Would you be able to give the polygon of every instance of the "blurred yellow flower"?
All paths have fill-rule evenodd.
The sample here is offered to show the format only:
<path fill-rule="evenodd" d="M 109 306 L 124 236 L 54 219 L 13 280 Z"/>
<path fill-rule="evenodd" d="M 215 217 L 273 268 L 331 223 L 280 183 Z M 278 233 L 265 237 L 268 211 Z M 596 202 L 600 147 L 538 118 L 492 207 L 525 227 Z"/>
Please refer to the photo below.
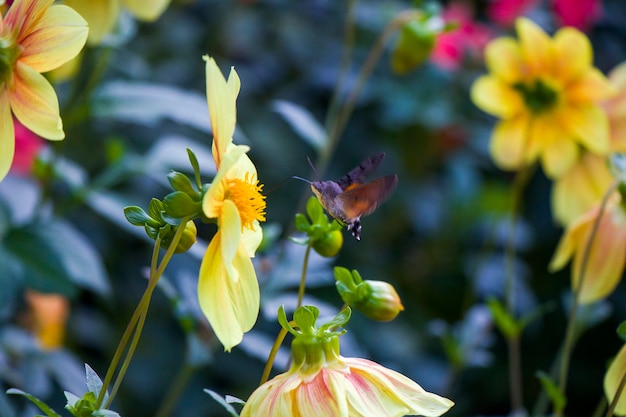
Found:
<path fill-rule="evenodd" d="M 619 192 L 615 192 L 608 201 L 603 214 L 600 220 L 596 234 L 590 248 L 583 279 L 583 286 L 579 289 L 581 278 L 581 269 L 587 247 L 593 227 L 600 210 L 599 203 L 572 223 L 566 230 L 558 246 L 549 266 L 550 271 L 555 271 L 564 267 L 573 256 L 573 264 L 571 268 L 572 288 L 579 291 L 579 301 L 584 304 L 595 302 L 610 295 L 618 283 L 622 275 L 626 259 L 626 211 Z"/>
<path fill-rule="evenodd" d="M 90 30 L 88 41 L 90 45 L 95 45 L 101 42 L 103 38 L 113 30 L 118 20 L 122 7 L 124 7 L 134 16 L 138 19 L 144 21 L 153 21 L 159 18 L 172 0 L 66 0 L 63 2 L 74 8 L 89 22 Z"/>
<path fill-rule="evenodd" d="M 555 181 L 553 188 L 552 199 L 553 214 L 555 219 L 564 226 L 568 225 L 602 199 L 613 181 L 606 158 L 589 152 L 583 152 L 582 157 L 575 163 L 573 167 Z M 609 120 L 610 152 L 626 152 L 626 63 L 622 63 L 612 70 L 607 78 L 617 94 L 601 104 Z"/>
<path fill-rule="evenodd" d="M 217 220 L 218 231 L 209 244 L 200 268 L 198 290 L 199 303 L 220 342 L 224 345 L 225 350 L 229 351 L 242 340 L 243 334 L 252 328 L 258 315 L 260 300 L 259 287 L 251 260 L 262 239 L 262 231 L 259 222 L 265 220 L 265 197 L 261 192 L 263 186 L 259 184 L 255 166 L 245 154 L 250 148 L 231 144 L 236 121 L 235 103 L 239 88 L 239 80 L 233 68 L 227 83 L 213 59 L 205 58 L 207 62 L 207 95 L 214 138 L 213 145 L 213 154 L 218 171 L 203 199 L 203 211 L 206 217 Z"/>
<path fill-rule="evenodd" d="M 65 326 L 69 312 L 69 302 L 67 298 L 58 294 L 45 294 L 33 291 L 26 291 L 25 298 L 32 314 L 33 320 L 33 328 L 36 338 L 43 349 L 48 350 L 53 350 L 59 348 L 63 345 L 63 339 L 65 332 Z"/>
<path fill-rule="evenodd" d="M 16 0 L 0 22 L 0 180 L 6 176 L 14 156 L 14 130 L 11 112 L 27 128 L 42 137 L 51 140 L 61 140 L 65 137 L 60 116 L 57 96 L 51 84 L 40 74 L 56 68 L 75 57 L 84 46 L 88 33 L 87 25 L 80 15 L 65 5 L 52 5 L 53 0 Z"/>
<path fill-rule="evenodd" d="M 592 49 L 589 41 L 583 33 L 571 27 L 562 28 L 551 38 L 534 23 L 526 18 L 520 18 L 515 22 L 519 41 L 507 37 L 499 38 L 489 43 L 485 52 L 486 64 L 491 74 L 478 78 L 472 87 L 471 96 L 475 104 L 484 111 L 502 119 L 495 127 L 490 144 L 490 152 L 496 164 L 502 169 L 515 170 L 530 164 L 539 159 L 546 174 L 552 178 L 557 178 L 566 172 L 578 159 L 580 146 L 596 154 L 605 155 L 609 150 L 608 119 L 598 103 L 611 95 L 613 90 L 607 80 L 592 64 Z"/>
<path fill-rule="evenodd" d="M 612 403 L 618 388 L 624 375 L 626 372 L 626 345 L 624 345 L 612 362 L 604 378 L 604 391 L 609 403 Z M 622 416 L 626 415 L 626 392 L 622 391 L 621 395 L 613 414 L 615 415 Z"/>

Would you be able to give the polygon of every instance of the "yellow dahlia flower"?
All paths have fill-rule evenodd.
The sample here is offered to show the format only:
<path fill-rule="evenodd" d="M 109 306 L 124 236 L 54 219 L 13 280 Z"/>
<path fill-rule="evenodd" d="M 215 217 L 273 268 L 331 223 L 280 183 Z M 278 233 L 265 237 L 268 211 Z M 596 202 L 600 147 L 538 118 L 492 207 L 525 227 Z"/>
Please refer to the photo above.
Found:
<path fill-rule="evenodd" d="M 619 192 L 615 192 L 608 202 L 601 219 L 587 259 L 583 283 L 580 289 L 581 269 L 589 239 L 600 208 L 599 204 L 573 222 L 566 230 L 549 265 L 549 269 L 553 271 L 561 269 L 573 258 L 573 264 L 571 268 L 572 288 L 579 291 L 579 301 L 584 304 L 595 302 L 610 295 L 619 282 L 623 272 L 626 259 L 626 210 Z"/>
<path fill-rule="evenodd" d="M 486 64 L 491 74 L 478 78 L 471 88 L 471 98 L 479 108 L 501 119 L 494 129 L 490 144 L 490 152 L 496 164 L 502 169 L 516 170 L 530 164 L 539 159 L 546 174 L 553 179 L 567 172 L 577 160 L 582 147 L 596 154 L 605 155 L 609 150 L 609 135 L 607 118 L 599 103 L 611 95 L 613 90 L 607 80 L 592 64 L 592 49 L 589 41 L 583 33 L 571 27 L 562 28 L 551 38 L 534 23 L 526 18 L 520 18 L 515 22 L 519 41 L 506 37 L 496 39 L 488 44 L 485 52 Z"/>
<path fill-rule="evenodd" d="M 101 42 L 103 38 L 113 30 L 121 12 L 121 8 L 124 7 L 134 16 L 138 19 L 144 21 L 153 21 L 159 18 L 169 4 L 171 0 L 64 0 L 64 2 L 74 8 L 89 22 L 90 30 L 88 43 L 94 45 Z"/>
<path fill-rule="evenodd" d="M 227 83 L 213 60 L 207 57 L 207 95 L 214 138 L 213 145 L 213 154 L 217 169 L 217 174 L 204 196 L 203 203 L 204 216 L 217 220 L 218 231 L 211 241 L 201 263 L 198 288 L 199 304 L 225 350 L 229 351 L 242 340 L 243 334 L 252 328 L 258 315 L 260 300 L 259 287 L 251 260 L 262 239 L 262 231 L 259 222 L 265 220 L 265 197 L 261 194 L 262 186 L 258 181 L 256 168 L 245 154 L 250 148 L 232 144 L 232 137 L 236 123 L 235 102 L 239 89 L 239 80 L 233 68 Z"/>
<path fill-rule="evenodd" d="M 293 364 L 288 372 L 278 375 L 262 385 L 252 393 L 241 412 L 240 417 L 373 417 L 398 417 L 408 415 L 441 416 L 455 404 L 448 399 L 426 391 L 415 382 L 403 375 L 366 359 L 341 357 L 339 337 L 343 332 L 332 329 L 339 324 L 335 321 L 316 329 L 314 321 L 317 317 L 318 310 L 310 305 L 295 311 L 294 316 L 300 330 L 288 329 L 296 337 L 292 343 Z M 308 319 L 303 320 L 302 310 L 311 312 Z"/>
<path fill-rule="evenodd" d="M 54 89 L 41 73 L 54 69 L 76 56 L 85 44 L 88 32 L 87 24 L 78 13 L 65 5 L 52 5 L 53 0 L 17 0 L 11 6 L 0 22 L 0 180 L 5 177 L 12 163 L 15 148 L 14 137 L 14 128 L 12 114 L 27 128 L 39 136 L 51 140 L 62 140 L 65 136 L 59 112 L 58 100 Z"/>

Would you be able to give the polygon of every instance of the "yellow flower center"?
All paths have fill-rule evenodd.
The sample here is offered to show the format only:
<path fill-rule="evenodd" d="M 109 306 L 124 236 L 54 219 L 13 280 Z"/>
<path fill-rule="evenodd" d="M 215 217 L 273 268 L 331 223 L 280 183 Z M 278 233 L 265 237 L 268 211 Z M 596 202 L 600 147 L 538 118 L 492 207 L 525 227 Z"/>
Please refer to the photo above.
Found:
<path fill-rule="evenodd" d="M 541 113 L 554 107 L 558 100 L 558 93 L 552 86 L 540 79 L 536 79 L 534 82 L 526 84 L 520 82 L 513 85 L 513 88 L 521 94 L 527 107 L 534 113 Z"/>
<path fill-rule="evenodd" d="M 242 228 L 253 228 L 252 224 L 254 220 L 265 221 L 266 198 L 262 193 L 263 185 L 261 185 L 255 175 L 250 176 L 247 172 L 243 180 L 238 178 L 228 180 L 228 189 L 226 198 L 232 201 L 237 206 L 242 224 Z"/>

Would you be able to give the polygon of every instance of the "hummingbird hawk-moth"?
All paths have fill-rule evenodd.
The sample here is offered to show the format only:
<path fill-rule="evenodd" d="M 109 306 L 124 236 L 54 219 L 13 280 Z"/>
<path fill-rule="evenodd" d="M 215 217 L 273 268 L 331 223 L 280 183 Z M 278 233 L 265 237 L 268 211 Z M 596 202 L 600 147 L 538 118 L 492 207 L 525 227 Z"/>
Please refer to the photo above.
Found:
<path fill-rule="evenodd" d="M 398 179 L 397 175 L 387 175 L 366 183 L 364 183 L 365 178 L 375 170 L 385 157 L 385 153 L 379 153 L 369 157 L 342 177 L 335 181 L 330 180 L 324 181 L 310 181 L 311 188 L 321 204 L 330 215 L 341 223 L 347 226 L 347 228 L 357 240 L 360 240 L 361 228 L 361 217 L 370 214 L 387 199 L 396 186 Z"/>

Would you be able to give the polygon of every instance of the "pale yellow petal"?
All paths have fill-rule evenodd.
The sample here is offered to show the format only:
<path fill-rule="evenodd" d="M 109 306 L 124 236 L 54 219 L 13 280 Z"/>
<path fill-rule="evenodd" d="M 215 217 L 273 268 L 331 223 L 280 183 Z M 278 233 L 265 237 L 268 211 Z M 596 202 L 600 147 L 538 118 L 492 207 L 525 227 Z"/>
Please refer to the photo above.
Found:
<path fill-rule="evenodd" d="M 263 231 L 258 220 L 254 220 L 252 229 L 248 228 L 244 228 L 241 238 L 241 240 L 247 253 L 249 257 L 254 257 L 255 253 L 262 241 L 263 237 Z"/>
<path fill-rule="evenodd" d="M 244 333 L 250 330 L 254 324 L 258 315 L 260 295 L 255 273 L 251 262 L 242 248 L 236 253 L 233 266 L 238 276 L 229 276 L 222 260 L 220 230 L 210 243 L 200 266 L 198 289 L 199 304 L 210 323 L 216 335 L 227 352 L 241 342 Z"/>
<path fill-rule="evenodd" d="M 14 153 L 15 142 L 13 121 L 8 98 L 4 88 L 0 86 L 0 181 L 6 176 L 12 164 Z"/>
<path fill-rule="evenodd" d="M 570 224 L 577 218 L 599 203 L 609 188 L 613 180 L 604 157 L 585 152 L 573 167 L 565 174 L 559 177 L 554 183 L 551 197 L 553 216 L 561 225 L 566 226 Z"/>
<path fill-rule="evenodd" d="M 552 66 L 553 54 L 553 46 L 550 38 L 537 24 L 526 18 L 522 17 L 516 20 L 516 29 L 520 42 L 522 54 L 526 63 L 527 63 L 530 76 L 539 76 L 550 72 Z"/>
<path fill-rule="evenodd" d="M 495 126 L 490 143 L 490 153 L 495 163 L 499 168 L 507 170 L 515 170 L 520 168 L 527 162 L 526 153 L 527 147 L 528 117 L 518 117 L 513 119 L 502 121 Z"/>
<path fill-rule="evenodd" d="M 485 60 L 488 70 L 496 77 L 509 84 L 513 84 L 524 79 L 524 75 L 523 71 L 524 67 L 524 63 L 519 45 L 513 38 L 503 37 L 494 40 L 487 45 L 485 51 Z"/>
<path fill-rule="evenodd" d="M 580 242 L 583 236 L 585 236 L 591 226 L 591 223 L 599 211 L 597 205 L 596 207 L 582 215 L 569 225 L 560 240 L 548 267 L 550 272 L 554 272 L 563 268 L 570 260 L 581 244 Z"/>
<path fill-rule="evenodd" d="M 168 6 L 171 0 L 122 0 L 124 5 L 137 19 L 145 21 L 154 21 L 160 17 Z"/>
<path fill-rule="evenodd" d="M 610 295 L 618 283 L 623 273 L 626 259 L 626 225 L 624 221 L 625 214 L 619 205 L 615 204 L 606 208 L 602 218 L 590 251 L 583 283 L 579 295 L 580 302 L 585 304 L 600 300 Z M 578 287 L 581 279 L 580 272 L 585 251 L 579 250 L 575 255 L 572 274 L 572 286 Z M 583 237 L 582 241 L 585 246 L 591 234 L 591 229 Z"/>
<path fill-rule="evenodd" d="M 482 76 L 475 81 L 471 88 L 471 98 L 475 105 L 484 111 L 495 116 L 506 119 L 511 118 L 523 112 L 525 107 L 523 99 L 520 93 L 504 82 L 496 77 L 492 76 Z"/>
<path fill-rule="evenodd" d="M 597 102 L 611 98 L 618 91 L 598 69 L 592 68 L 582 74 L 582 76 L 570 83 L 564 91 L 565 98 L 568 102 L 576 104 L 581 103 Z"/>
<path fill-rule="evenodd" d="M 14 114 L 23 125 L 38 135 L 50 140 L 62 140 L 65 136 L 59 112 L 59 107 L 55 91 L 48 81 L 36 71 L 18 61 L 15 68 L 13 89 L 9 95 L 10 104 Z"/>
<path fill-rule="evenodd" d="M 233 260 L 238 249 L 241 237 L 241 222 L 237 207 L 231 200 L 224 199 L 218 226 L 220 229 L 222 259 L 227 270 L 231 276 L 235 276 L 232 267 Z"/>
<path fill-rule="evenodd" d="M 43 15 L 41 19 L 33 28 L 33 32 L 27 35 L 20 45 L 25 49 L 19 59 L 23 63 L 30 66 L 39 72 L 45 72 L 56 68 L 77 56 L 85 44 L 88 33 L 87 22 L 76 12 L 70 7 L 63 5 L 56 5 L 49 8 Z"/>
<path fill-rule="evenodd" d="M 611 403 L 615 397 L 618 388 L 626 372 L 626 345 L 624 345 L 613 360 L 604 378 L 604 391 L 608 401 L 608 403 Z M 626 396 L 622 393 L 613 414 L 620 416 L 626 415 Z"/>
<path fill-rule="evenodd" d="M 576 29 L 571 27 L 566 27 L 559 30 L 554 36 L 553 42 L 554 48 L 554 73 L 562 82 L 566 83 L 580 77 L 592 67 L 592 48 L 589 40 L 583 33 Z"/>
<path fill-rule="evenodd" d="M 240 145 L 233 148 L 233 150 L 226 153 L 222 164 L 205 195 L 203 199 L 203 211 L 206 217 L 211 218 L 215 218 L 219 217 L 221 210 L 221 205 L 224 198 L 225 189 L 225 185 L 223 182 L 231 168 L 237 163 L 238 159 L 248 151 L 250 148 L 244 145 Z"/>
<path fill-rule="evenodd" d="M 18 1 L 14 2 L 5 15 L 4 22 L 8 27 L 17 31 L 16 35 L 17 37 L 18 43 L 23 39 L 25 35 L 31 32 L 32 27 L 46 10 L 50 7 L 54 0 L 31 0 L 29 1 Z"/>
<path fill-rule="evenodd" d="M 348 417 L 348 410 L 345 392 L 345 377 L 337 372 L 323 368 L 312 380 L 300 386 L 295 392 L 295 399 L 296 405 L 299 415 L 304 416 L 329 417 Z"/>
<path fill-rule="evenodd" d="M 238 81 L 233 81 L 230 87 L 214 59 L 208 56 L 204 56 L 206 63 L 206 91 L 211 124 L 213 133 L 213 154 L 218 170 L 221 163 L 221 159 L 232 139 L 235 130 L 236 120 L 236 102 L 238 90 Z M 233 68 L 231 74 L 236 74 Z"/>
<path fill-rule="evenodd" d="M 588 104 L 589 105 L 567 106 L 560 110 L 557 115 L 560 123 L 567 132 L 579 143 L 590 151 L 597 154 L 605 155 L 609 152 L 610 146 L 608 118 L 602 108 L 596 105 Z"/>
<path fill-rule="evenodd" d="M 566 173 L 577 161 L 579 154 L 579 149 L 577 144 L 555 123 L 549 128 L 543 131 L 541 140 L 544 141 L 544 144 L 541 156 L 542 167 L 547 176 L 552 179 L 557 178 Z"/>
<path fill-rule="evenodd" d="M 89 29 L 88 44 L 93 45 L 100 43 L 105 36 L 113 31 L 118 19 L 120 12 L 120 0 L 65 0 L 64 2 L 78 12 L 89 24 Z"/>

